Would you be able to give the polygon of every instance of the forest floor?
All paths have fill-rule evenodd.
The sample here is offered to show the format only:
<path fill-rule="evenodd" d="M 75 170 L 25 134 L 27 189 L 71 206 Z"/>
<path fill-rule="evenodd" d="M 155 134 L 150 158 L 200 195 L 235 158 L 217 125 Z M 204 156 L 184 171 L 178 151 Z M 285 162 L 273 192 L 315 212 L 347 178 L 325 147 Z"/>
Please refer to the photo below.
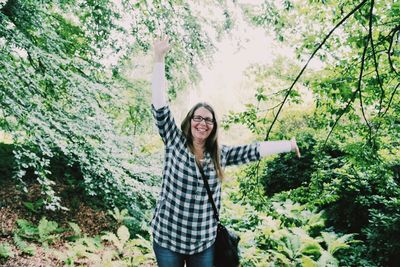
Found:
<path fill-rule="evenodd" d="M 70 229 L 68 222 L 75 222 L 87 236 L 93 236 L 98 235 L 104 231 L 115 231 L 116 225 L 112 217 L 100 209 L 88 204 L 89 202 L 84 197 L 83 192 L 75 191 L 69 186 L 63 184 L 59 184 L 55 187 L 56 193 L 62 196 L 62 205 L 68 209 L 68 211 L 49 211 L 41 207 L 34 209 L 27 208 L 26 203 L 35 204 L 40 197 L 40 189 L 37 183 L 27 186 L 28 190 L 28 194 L 19 191 L 14 181 L 3 177 L 0 181 L 0 244 L 7 243 L 12 248 L 14 256 L 7 259 L 0 258 L 0 266 L 15 267 L 63 266 L 59 259 L 50 255 L 40 244 L 37 244 L 36 253 L 32 256 L 21 253 L 14 244 L 13 235 L 18 228 L 17 219 L 23 219 L 27 220 L 37 226 L 41 218 L 46 217 L 47 220 L 57 222 L 60 228 Z M 60 238 L 55 243 L 51 244 L 51 249 L 64 250 L 66 243 L 64 237 L 71 235 L 72 230 L 60 233 Z"/>

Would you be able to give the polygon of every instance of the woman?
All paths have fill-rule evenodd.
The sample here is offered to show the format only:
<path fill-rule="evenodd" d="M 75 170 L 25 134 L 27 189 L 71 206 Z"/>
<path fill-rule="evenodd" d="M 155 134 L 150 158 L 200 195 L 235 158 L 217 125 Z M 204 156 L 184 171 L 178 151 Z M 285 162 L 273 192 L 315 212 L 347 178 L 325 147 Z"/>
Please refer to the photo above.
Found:
<path fill-rule="evenodd" d="M 217 224 L 214 218 L 214 214 L 199 170 L 202 168 L 206 176 L 216 204 L 219 210 L 221 194 L 221 178 L 223 178 L 223 167 L 230 165 L 236 165 L 258 160 L 264 156 L 284 152 L 295 151 L 300 158 L 300 153 L 295 140 L 262 142 L 240 146 L 218 146 L 218 124 L 215 118 L 215 113 L 211 106 L 205 103 L 198 103 L 190 110 L 181 125 L 181 130 L 177 126 L 166 101 L 166 89 L 164 63 L 165 57 L 170 48 L 168 36 L 154 42 L 155 63 L 152 79 L 152 104 L 153 112 L 160 135 L 165 145 L 165 163 L 163 173 L 163 179 L 160 197 L 157 204 L 151 225 L 153 233 L 153 247 L 159 267 L 187 266 L 192 267 L 213 267 L 214 249 L 213 245 L 216 237 L 216 230 Z"/>

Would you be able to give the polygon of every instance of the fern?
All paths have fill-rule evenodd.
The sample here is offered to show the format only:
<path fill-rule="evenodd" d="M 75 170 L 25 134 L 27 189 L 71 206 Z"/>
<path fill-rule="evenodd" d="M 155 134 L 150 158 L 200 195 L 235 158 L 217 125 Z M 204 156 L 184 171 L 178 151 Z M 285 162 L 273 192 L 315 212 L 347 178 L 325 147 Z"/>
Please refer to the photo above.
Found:
<path fill-rule="evenodd" d="M 124 209 L 120 211 L 116 206 L 113 211 L 108 211 L 108 214 L 112 216 L 117 222 L 118 224 L 122 224 L 123 222 L 127 220 L 131 220 L 134 219 L 133 217 L 129 216 L 129 213 L 127 209 Z"/>
<path fill-rule="evenodd" d="M 127 259 L 126 264 L 129 266 L 153 266 L 152 264 L 154 261 L 154 256 L 151 242 L 139 235 L 137 235 L 137 238 L 129 240 L 126 245 L 124 249 L 124 258 Z"/>
<path fill-rule="evenodd" d="M 321 256 L 318 261 L 318 267 L 338 267 L 339 265 L 339 263 L 337 259 L 330 253 L 326 251 L 323 251 Z"/>
<path fill-rule="evenodd" d="M 76 223 L 70 222 L 68 223 L 71 228 L 76 236 L 81 236 L 82 234 L 82 232 L 80 228 Z"/>
<path fill-rule="evenodd" d="M 0 258 L 4 258 L 6 259 L 10 257 L 14 257 L 14 254 L 9 244 L 7 243 L 0 243 Z"/>
<path fill-rule="evenodd" d="M 117 249 L 119 254 L 122 255 L 123 253 L 124 247 L 127 242 L 128 241 L 130 236 L 128 228 L 122 224 L 117 231 L 117 235 L 116 235 L 113 233 L 107 233 L 106 235 L 102 236 L 102 240 L 110 241 Z"/>
<path fill-rule="evenodd" d="M 22 240 L 21 237 L 16 234 L 14 234 L 13 239 L 16 246 L 22 253 L 27 254 L 32 256 L 36 254 L 36 247 L 34 244 L 30 244 Z"/>
<path fill-rule="evenodd" d="M 101 245 L 101 241 L 98 237 L 92 238 L 84 236 L 76 240 L 74 243 L 66 245 L 67 250 L 60 252 L 62 251 L 55 251 L 54 253 L 57 258 L 64 262 L 65 266 L 75 266 L 75 261 L 81 258 L 87 258 L 93 260 L 96 256 L 98 254 L 103 250 L 103 246 Z"/>
<path fill-rule="evenodd" d="M 82 232 L 80 228 L 77 224 L 72 222 L 68 222 L 68 223 L 70 227 L 73 231 L 74 234 L 71 236 L 67 237 L 68 240 L 74 241 L 82 237 Z"/>
<path fill-rule="evenodd" d="M 18 231 L 18 235 L 23 237 L 29 239 L 33 240 L 38 234 L 38 229 L 33 224 L 28 221 L 24 219 L 20 219 L 16 221 L 19 228 Z"/>
<path fill-rule="evenodd" d="M 26 239 L 38 241 L 43 245 L 47 247 L 50 244 L 54 243 L 55 240 L 59 238 L 59 235 L 53 233 L 57 233 L 65 231 L 65 229 L 59 228 L 57 223 L 53 221 L 48 221 L 44 216 L 39 222 L 37 227 L 28 221 L 23 219 L 17 220 L 17 223 L 19 228 L 17 231 L 18 236 L 22 237 Z"/>
<path fill-rule="evenodd" d="M 351 242 L 354 235 L 352 234 L 347 234 L 340 237 L 337 234 L 333 233 L 326 232 L 322 232 L 321 234 L 325 243 L 326 243 L 328 252 L 333 255 L 335 253 L 340 250 L 349 248 L 349 242 Z"/>
<path fill-rule="evenodd" d="M 301 266 L 304 267 L 318 267 L 317 261 L 316 263 L 312 258 L 307 256 L 303 256 L 301 259 Z"/>

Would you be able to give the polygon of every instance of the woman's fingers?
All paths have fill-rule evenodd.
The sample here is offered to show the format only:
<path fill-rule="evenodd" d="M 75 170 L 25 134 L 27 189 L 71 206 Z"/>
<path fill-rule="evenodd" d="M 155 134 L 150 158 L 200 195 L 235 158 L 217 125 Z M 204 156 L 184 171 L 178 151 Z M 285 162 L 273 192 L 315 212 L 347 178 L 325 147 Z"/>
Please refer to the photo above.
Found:
<path fill-rule="evenodd" d="M 292 138 L 291 140 L 292 152 L 293 150 L 296 154 L 299 159 L 301 156 L 301 154 L 299 148 L 297 144 L 297 142 L 295 138 Z"/>
<path fill-rule="evenodd" d="M 302 157 L 301 156 L 301 154 L 299 149 L 296 145 L 296 153 L 298 158 Z"/>

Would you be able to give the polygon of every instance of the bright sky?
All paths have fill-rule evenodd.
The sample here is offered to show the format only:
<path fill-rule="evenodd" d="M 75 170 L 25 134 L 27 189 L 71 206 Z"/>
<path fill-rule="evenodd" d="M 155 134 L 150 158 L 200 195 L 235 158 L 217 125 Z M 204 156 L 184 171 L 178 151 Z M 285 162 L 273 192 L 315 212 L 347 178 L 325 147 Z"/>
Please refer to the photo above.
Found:
<path fill-rule="evenodd" d="M 180 96 L 179 102 L 186 103 L 187 110 L 196 103 L 202 101 L 210 103 L 221 117 L 230 110 L 240 110 L 245 103 L 249 102 L 254 92 L 248 88 L 244 88 L 245 79 L 243 72 L 251 63 L 259 63 L 270 64 L 273 60 L 272 50 L 273 42 L 272 38 L 265 35 L 264 29 L 255 29 L 244 23 L 242 12 L 237 5 L 229 4 L 230 11 L 235 21 L 235 25 L 229 34 L 225 34 L 224 38 L 217 45 L 217 49 L 212 66 L 203 65 L 199 67 L 200 73 L 202 77 L 202 81 L 192 90 L 184 92 Z M 212 10 L 205 10 L 203 6 L 201 11 L 217 16 Z M 213 35 L 212 30 L 208 34 Z"/>
<path fill-rule="evenodd" d="M 257 30 L 248 28 L 244 35 L 240 36 L 247 41 L 241 45 L 245 46 L 238 49 L 238 45 L 235 40 L 227 39 L 218 44 L 218 51 L 215 56 L 215 60 L 211 67 L 204 65 L 200 67 L 200 72 L 203 79 L 197 87 L 199 89 L 190 91 L 189 98 L 189 106 L 191 106 L 200 100 L 208 102 L 214 106 L 220 113 L 226 113 L 230 109 L 238 110 L 253 97 L 255 92 L 246 87 L 246 77 L 242 74 L 251 63 L 271 64 L 275 57 L 272 53 L 273 47 L 273 42 L 271 38 L 267 37 L 263 31 L 259 29 Z"/>
<path fill-rule="evenodd" d="M 294 54 L 290 48 L 283 49 L 281 45 L 276 43 L 273 38 L 267 35 L 265 29 L 255 28 L 243 23 L 242 13 L 237 7 L 234 13 L 237 22 L 236 27 L 217 44 L 217 51 L 211 66 L 203 65 L 198 68 L 202 77 L 201 82 L 191 90 L 187 90 L 180 93 L 172 105 L 180 107 L 179 110 L 174 110 L 175 116 L 178 122 L 183 118 L 191 107 L 198 102 L 207 102 L 212 105 L 216 112 L 219 120 L 230 111 L 239 111 L 244 109 L 244 104 L 254 102 L 254 88 L 249 88 L 248 82 L 243 72 L 253 63 L 267 64 L 271 64 L 278 54 L 284 54 L 289 57 Z M 221 133 L 223 143 L 228 144 L 236 144 L 250 141 L 254 138 L 248 130 L 241 126 L 235 126 L 227 133 Z"/>
<path fill-rule="evenodd" d="M 271 64 L 277 55 L 284 55 L 295 58 L 293 50 L 288 48 L 283 48 L 282 44 L 278 44 L 270 35 L 269 37 L 264 29 L 253 27 L 244 22 L 242 12 L 238 6 L 231 5 L 230 10 L 236 22 L 234 29 L 221 40 L 217 45 L 217 49 L 212 66 L 203 65 L 199 67 L 202 80 L 193 90 L 189 90 L 181 93 L 178 98 L 179 106 L 186 106 L 187 111 L 196 103 L 202 101 L 210 103 L 218 113 L 220 118 L 230 110 L 237 111 L 242 110 L 245 104 L 254 101 L 254 88 L 250 88 L 243 73 L 252 63 Z"/>

